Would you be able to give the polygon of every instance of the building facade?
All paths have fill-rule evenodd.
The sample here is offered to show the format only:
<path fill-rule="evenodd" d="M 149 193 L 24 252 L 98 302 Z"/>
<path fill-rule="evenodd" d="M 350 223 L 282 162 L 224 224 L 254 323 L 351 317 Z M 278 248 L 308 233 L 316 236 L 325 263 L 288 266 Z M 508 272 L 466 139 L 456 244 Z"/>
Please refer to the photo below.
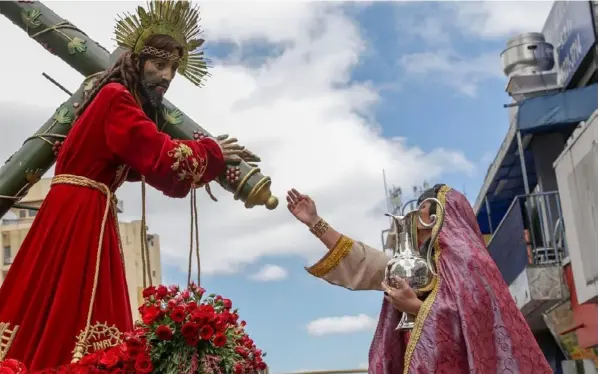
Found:
<path fill-rule="evenodd" d="M 50 188 L 51 178 L 44 178 L 32 186 L 27 195 L 19 204 L 3 217 L 0 226 L 0 248 L 2 248 L 2 258 L 0 262 L 0 286 L 6 276 L 14 259 L 34 220 L 38 210 Z M 141 220 L 129 222 L 120 222 L 119 225 L 124 256 L 126 276 L 131 304 L 131 312 L 135 321 L 139 318 L 137 310 L 142 301 L 143 278 L 141 250 Z M 150 259 L 152 284 L 161 284 L 160 239 L 158 235 L 148 234 L 147 236 Z"/>
<path fill-rule="evenodd" d="M 597 78 L 597 1 L 556 1 L 553 6 L 543 29 L 511 37 L 501 56 L 504 72 L 508 81 L 505 89 L 512 101 L 505 105 L 510 126 L 503 142 L 488 171 L 474 206 L 480 228 L 488 239 L 487 246 L 514 298 L 527 320 L 555 373 L 597 373 Z"/>

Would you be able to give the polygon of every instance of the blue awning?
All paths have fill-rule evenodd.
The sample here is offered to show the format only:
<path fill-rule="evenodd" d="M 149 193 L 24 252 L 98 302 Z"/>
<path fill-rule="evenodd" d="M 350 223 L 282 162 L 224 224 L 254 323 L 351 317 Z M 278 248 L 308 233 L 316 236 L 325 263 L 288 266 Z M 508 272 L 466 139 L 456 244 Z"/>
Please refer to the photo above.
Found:
<path fill-rule="evenodd" d="M 551 132 L 557 128 L 562 126 L 586 121 L 597 108 L 598 92 L 597 84 L 581 88 L 569 90 L 555 94 L 527 99 L 520 103 L 517 119 L 517 127 L 523 134 L 545 132 Z"/>
<path fill-rule="evenodd" d="M 486 177 L 474 207 L 481 230 L 484 234 L 488 234 L 495 230 L 505 215 L 514 197 L 525 194 L 525 188 L 522 176 L 522 169 L 518 151 L 517 131 L 522 137 L 529 189 L 533 189 L 537 183 L 537 176 L 534 163 L 534 157 L 530 147 L 530 141 L 535 134 L 559 132 L 568 137 L 577 124 L 588 119 L 597 108 L 597 84 L 585 87 L 525 100 L 520 103 L 516 120 L 510 127 L 494 161 L 490 166 Z M 490 214 L 487 213 L 487 207 L 485 197 L 488 201 Z"/>

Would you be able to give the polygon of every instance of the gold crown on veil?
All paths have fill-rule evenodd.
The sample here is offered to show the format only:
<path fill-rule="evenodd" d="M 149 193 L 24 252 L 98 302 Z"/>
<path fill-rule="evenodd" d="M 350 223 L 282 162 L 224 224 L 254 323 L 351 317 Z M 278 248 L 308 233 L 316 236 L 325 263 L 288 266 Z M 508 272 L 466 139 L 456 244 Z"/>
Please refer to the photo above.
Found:
<path fill-rule="evenodd" d="M 161 34 L 170 36 L 178 42 L 183 48 L 183 55 L 179 60 L 178 72 L 197 86 L 202 85 L 202 80 L 207 74 L 207 62 L 201 49 L 204 39 L 198 37 L 201 33 L 199 24 L 200 16 L 199 7 L 191 5 L 189 1 L 164 1 L 152 0 L 147 2 L 148 10 L 140 6 L 135 14 L 127 13 L 117 19 L 115 30 L 115 40 L 120 47 L 126 48 L 137 54 L 141 52 L 156 55 L 153 51 L 155 48 L 148 47 L 144 49 L 144 41 L 152 35 Z M 165 50 L 160 52 L 167 53 Z"/>

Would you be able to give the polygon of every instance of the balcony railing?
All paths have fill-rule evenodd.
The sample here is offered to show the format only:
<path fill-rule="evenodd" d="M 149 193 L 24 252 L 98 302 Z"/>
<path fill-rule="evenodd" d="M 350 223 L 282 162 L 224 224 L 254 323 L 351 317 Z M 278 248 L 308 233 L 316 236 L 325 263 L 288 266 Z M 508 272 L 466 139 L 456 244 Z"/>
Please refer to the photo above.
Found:
<path fill-rule="evenodd" d="M 559 263 L 567 253 L 567 244 L 565 240 L 562 212 L 558 192 L 544 192 L 534 194 L 517 196 L 513 201 L 502 221 L 501 221 L 488 244 L 488 249 L 491 256 L 496 263 L 506 283 L 511 284 L 522 271 L 529 265 L 546 265 Z"/>

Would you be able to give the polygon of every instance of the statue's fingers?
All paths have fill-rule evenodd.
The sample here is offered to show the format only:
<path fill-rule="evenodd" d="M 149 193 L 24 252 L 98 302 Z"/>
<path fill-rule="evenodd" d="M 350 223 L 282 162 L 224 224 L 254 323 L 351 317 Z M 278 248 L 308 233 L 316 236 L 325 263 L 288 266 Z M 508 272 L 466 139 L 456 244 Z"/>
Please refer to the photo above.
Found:
<path fill-rule="evenodd" d="M 237 138 L 227 138 L 222 141 L 222 144 L 229 144 L 238 142 Z"/>
<path fill-rule="evenodd" d="M 242 151 L 246 148 L 244 146 L 237 144 L 225 144 L 227 145 L 223 145 L 223 149 L 228 150 L 237 150 Z M 240 154 L 242 153 L 241 151 Z"/>
<path fill-rule="evenodd" d="M 244 158 L 243 156 L 244 160 L 251 162 L 261 162 L 261 158 L 254 155 L 250 156 L 252 157 L 244 156 Z"/>

